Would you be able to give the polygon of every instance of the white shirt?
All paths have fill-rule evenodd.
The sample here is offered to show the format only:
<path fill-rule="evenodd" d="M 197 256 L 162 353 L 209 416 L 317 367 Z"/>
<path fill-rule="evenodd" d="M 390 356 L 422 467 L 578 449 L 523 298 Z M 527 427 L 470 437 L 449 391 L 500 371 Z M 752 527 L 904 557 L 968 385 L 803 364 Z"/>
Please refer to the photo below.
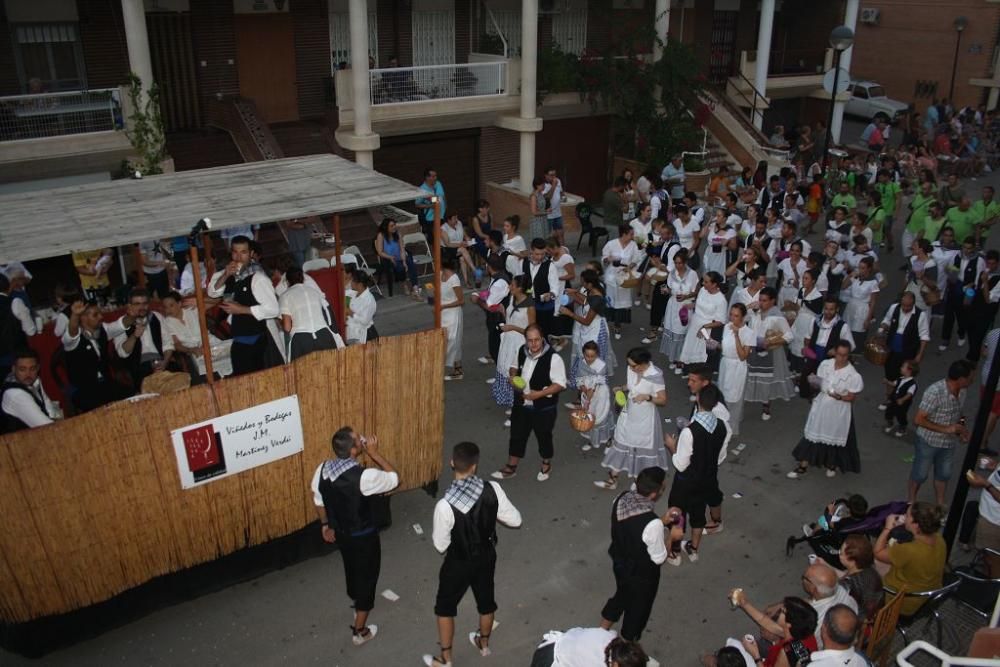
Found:
<path fill-rule="evenodd" d="M 565 389 L 568 385 L 564 362 L 560 355 L 553 352 L 551 356 L 550 369 L 549 373 L 551 384 L 558 385 Z M 537 364 L 538 358 L 533 357 L 529 351 L 525 357 L 524 363 L 522 367 L 520 375 L 525 378 L 530 380 Z M 525 405 L 530 405 L 531 401 L 525 400 Z"/>
<path fill-rule="evenodd" d="M 563 633 L 548 633 L 544 636 L 547 643 L 554 642 L 552 667 L 604 667 L 605 650 L 608 644 L 618 636 L 616 631 L 598 628 L 572 628 Z"/>
<path fill-rule="evenodd" d="M 172 342 L 175 335 L 181 345 L 187 348 L 196 348 L 201 346 L 201 334 L 198 310 L 194 308 L 183 308 L 180 319 L 165 316 L 162 321 L 165 326 L 164 339 L 169 338 Z"/>
<path fill-rule="evenodd" d="M 305 333 L 312 334 L 328 327 L 328 323 L 325 317 L 324 301 L 318 292 L 304 284 L 293 285 L 279 299 L 280 314 L 290 316 L 292 320 L 292 327 L 289 333 L 293 335 L 297 333 Z"/>
<path fill-rule="evenodd" d="M 665 562 L 668 554 L 665 542 L 665 529 L 661 519 L 657 518 L 650 521 L 643 530 L 642 539 L 646 545 L 649 556 L 653 563 L 659 565 Z"/>
<path fill-rule="evenodd" d="M 574 258 L 569 253 L 564 251 L 562 255 L 557 259 L 553 259 L 552 262 L 555 266 L 557 270 L 559 281 L 565 281 L 567 276 L 566 265 L 575 264 Z"/>
<path fill-rule="evenodd" d="M 857 603 L 844 586 L 838 583 L 833 594 L 829 597 L 818 600 L 810 600 L 809 603 L 816 612 L 818 621 L 816 626 L 815 635 L 817 642 L 821 642 L 820 632 L 826 612 L 835 605 L 843 604 L 851 608 L 854 612 L 858 611 Z"/>
<path fill-rule="evenodd" d="M 40 380 L 36 379 L 29 388 L 41 398 L 48 414 L 42 410 L 28 392 L 14 388 L 8 390 L 3 393 L 1 408 L 3 413 L 20 420 L 30 428 L 34 428 L 52 423 L 54 417 L 60 414 L 58 409 L 45 393 Z"/>
<path fill-rule="evenodd" d="M 929 319 L 927 311 L 923 309 L 920 313 L 917 324 L 918 336 L 921 341 L 930 341 Z M 908 313 L 901 310 L 896 332 L 888 332 L 891 334 L 898 333 L 903 334 L 910 320 L 916 309 L 914 308 Z M 893 304 L 887 312 L 881 323 L 887 330 L 891 325 L 891 321 L 894 313 L 900 308 L 899 304 Z"/>
<path fill-rule="evenodd" d="M 503 248 L 510 253 L 506 261 L 506 270 L 513 278 L 521 274 L 521 268 L 522 258 L 517 255 L 526 251 L 527 247 L 523 238 L 519 234 L 512 237 L 503 239 Z"/>
<path fill-rule="evenodd" d="M 387 472 L 370 466 L 362 472 L 359 484 L 362 495 L 369 496 L 386 493 L 397 487 L 399 483 L 399 478 L 397 472 Z M 319 489 L 324 462 L 316 468 L 310 485 L 313 495 L 314 506 L 320 507 L 324 506 L 323 499 Z"/>
<path fill-rule="evenodd" d="M 497 277 L 490 284 L 486 301 L 486 306 L 491 307 L 499 305 L 510 293 L 510 287 L 508 281 L 502 277 Z"/>
<path fill-rule="evenodd" d="M 843 650 L 822 650 L 811 653 L 809 664 L 811 666 L 828 667 L 869 667 L 869 662 L 862 656 L 857 653 L 853 647 Z"/>
<path fill-rule="evenodd" d="M 435 548 L 441 553 L 445 553 L 451 544 L 451 532 L 455 523 L 454 510 L 446 500 L 442 498 L 436 503 L 433 516 L 432 540 Z M 497 521 L 506 526 L 512 528 L 520 527 L 522 523 L 522 518 L 518 509 L 511 503 L 503 490 L 497 482 L 489 481 L 496 495 L 498 503 L 497 516 Z"/>
<path fill-rule="evenodd" d="M 465 237 L 465 231 L 463 226 L 460 221 L 455 227 L 446 222 L 441 225 L 441 234 L 440 239 L 441 247 L 448 247 L 448 244 L 464 243 Z"/>
<path fill-rule="evenodd" d="M 17 318 L 25 335 L 29 337 L 38 333 L 35 323 L 30 311 L 22 299 L 15 298 L 11 297 L 10 306 L 12 314 Z"/>
<path fill-rule="evenodd" d="M 685 427 L 678 436 L 676 452 L 672 456 L 672 461 L 675 468 L 678 472 L 683 472 L 689 467 L 693 453 L 693 435 L 689 427 Z M 722 464 L 727 455 L 727 446 L 732 434 L 731 428 L 726 420 L 719 418 L 718 421 L 726 430 L 726 436 L 719 454 L 717 463 Z M 726 411 L 728 417 L 728 408 Z"/>
<path fill-rule="evenodd" d="M 174 349 L 172 338 L 167 333 L 167 329 L 163 318 L 158 312 L 150 311 L 147 317 L 147 322 L 139 341 L 141 345 L 142 355 L 154 355 L 161 356 L 154 343 L 150 322 L 155 317 L 160 323 L 162 351 L 165 353 Z M 129 337 L 123 323 L 124 316 L 118 321 L 121 331 L 114 339 L 114 347 L 120 358 L 126 358 L 130 355 L 124 349 L 124 345 Z"/>
<path fill-rule="evenodd" d="M 279 316 L 279 307 L 274 288 L 269 277 L 259 271 L 251 276 L 251 291 L 258 304 L 250 307 L 250 314 L 259 321 L 275 318 Z M 225 292 L 225 282 L 218 289 L 214 286 L 225 271 L 221 270 L 212 275 L 207 288 L 207 293 L 210 298 L 218 298 L 223 296 Z"/>
<path fill-rule="evenodd" d="M 558 277 L 559 272 L 555 262 L 549 261 L 548 268 L 547 282 L 554 299 L 558 299 L 564 290 L 564 283 Z M 529 260 L 528 265 L 529 277 L 534 285 L 534 280 L 542 264 L 535 264 Z M 533 296 L 540 304 L 541 294 L 533 294 Z"/>
<path fill-rule="evenodd" d="M 1000 526 L 1000 504 L 987 489 L 983 489 L 979 503 L 979 515 L 996 526 Z M 988 480 L 991 487 L 1000 488 L 1000 466 L 989 475 Z M 5 396 L 4 410 L 6 411 L 6 398 Z"/>
<path fill-rule="evenodd" d="M 844 321 L 837 315 L 833 320 L 827 321 L 822 317 L 817 318 L 816 322 L 818 326 L 817 338 L 811 343 L 824 347 L 828 346 L 829 337 L 834 326 L 839 322 Z M 854 350 L 856 345 L 849 325 L 845 322 L 840 332 L 840 339 L 847 341 L 851 345 L 851 349 Z"/>
<path fill-rule="evenodd" d="M 257 225 L 242 225 L 228 228 L 220 231 L 220 236 L 226 243 L 227 249 L 231 244 L 231 239 L 241 235 L 253 240 L 254 238 L 254 232 L 260 227 Z"/>
<path fill-rule="evenodd" d="M 182 295 L 189 295 L 195 293 L 195 287 L 193 271 L 193 266 L 189 261 L 185 266 L 181 274 L 179 286 L 179 290 Z M 199 262 L 199 275 L 200 275 L 203 289 L 207 288 L 207 276 L 205 267 L 203 262 Z"/>
<path fill-rule="evenodd" d="M 163 245 L 158 241 L 145 241 L 140 243 L 139 246 L 142 252 L 144 262 L 143 267 L 143 272 L 148 275 L 156 275 L 162 273 L 166 270 L 169 259 Z M 160 265 L 152 265 L 151 262 L 156 262 Z"/>
<path fill-rule="evenodd" d="M 543 191 L 543 195 L 548 195 L 551 191 L 550 202 L 551 211 L 547 215 L 547 219 L 556 219 L 562 217 L 561 206 L 563 190 L 563 186 L 560 179 L 556 178 L 554 186 L 550 183 L 546 182 Z M 642 189 L 642 178 L 639 182 L 640 193 Z M 646 193 L 648 199 L 648 182 L 647 180 Z"/>
<path fill-rule="evenodd" d="M 84 330 L 82 326 L 78 324 L 77 332 L 77 336 L 71 336 L 68 324 L 62 338 L 63 347 L 67 351 L 71 351 L 75 350 L 84 334 Z M 121 323 L 121 319 L 111 323 L 106 323 L 102 322 L 101 325 L 104 329 L 108 338 L 113 339 L 124 333 L 124 328 Z M 87 338 L 99 359 L 104 352 L 93 338 Z"/>

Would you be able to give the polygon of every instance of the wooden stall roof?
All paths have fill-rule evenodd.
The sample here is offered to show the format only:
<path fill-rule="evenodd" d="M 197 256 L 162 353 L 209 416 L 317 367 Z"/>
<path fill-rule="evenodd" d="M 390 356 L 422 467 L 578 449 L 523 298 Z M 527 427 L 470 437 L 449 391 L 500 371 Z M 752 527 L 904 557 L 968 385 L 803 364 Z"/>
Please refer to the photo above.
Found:
<path fill-rule="evenodd" d="M 273 222 L 361 209 L 420 198 L 421 189 L 331 154 L 311 156 L 271 160 L 152 176 L 139 180 L 130 179 L 0 196 L 0 264 L 51 257 L 87 250 L 184 235 L 204 216 L 212 219 L 212 229 Z"/>

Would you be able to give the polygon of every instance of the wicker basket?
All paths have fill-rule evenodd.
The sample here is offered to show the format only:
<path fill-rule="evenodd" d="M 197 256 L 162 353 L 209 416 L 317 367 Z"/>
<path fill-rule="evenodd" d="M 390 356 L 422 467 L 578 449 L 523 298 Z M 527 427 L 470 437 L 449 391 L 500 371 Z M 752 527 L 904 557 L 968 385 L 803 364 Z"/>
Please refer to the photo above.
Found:
<path fill-rule="evenodd" d="M 864 357 L 871 363 L 878 366 L 884 366 L 887 360 L 889 352 L 886 343 L 885 339 L 880 336 L 869 341 L 865 344 Z"/>
<path fill-rule="evenodd" d="M 764 341 L 767 348 L 774 348 L 785 345 L 784 337 L 781 331 L 775 330 L 770 330 L 765 334 Z"/>
<path fill-rule="evenodd" d="M 588 432 L 593 428 L 595 424 L 593 416 L 587 411 L 582 409 L 571 410 L 569 415 L 570 421 L 570 426 L 575 430 L 582 433 Z"/>
<path fill-rule="evenodd" d="M 640 278 L 633 273 L 629 273 L 627 277 L 623 279 L 620 285 L 623 289 L 631 289 L 639 286 L 641 281 Z"/>
<path fill-rule="evenodd" d="M 927 306 L 934 306 L 941 302 L 941 293 L 938 288 L 925 285 L 921 289 L 921 296 Z"/>

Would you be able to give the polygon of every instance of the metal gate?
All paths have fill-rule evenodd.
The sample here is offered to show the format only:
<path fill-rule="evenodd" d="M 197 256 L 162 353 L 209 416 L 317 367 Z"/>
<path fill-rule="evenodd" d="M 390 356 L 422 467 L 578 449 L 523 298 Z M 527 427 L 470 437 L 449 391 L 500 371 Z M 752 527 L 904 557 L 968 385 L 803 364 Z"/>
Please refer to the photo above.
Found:
<path fill-rule="evenodd" d="M 413 11 L 412 13 L 412 50 L 414 66 L 441 65 L 453 65 L 455 61 L 455 10 Z M 453 67 L 421 71 L 420 84 L 422 90 L 426 92 L 438 89 L 445 89 L 450 87 Z"/>
<path fill-rule="evenodd" d="M 340 63 L 351 64 L 349 12 L 334 12 L 332 6 L 329 16 L 329 27 L 331 62 L 331 72 L 336 70 Z M 377 15 L 375 11 L 369 9 L 368 16 L 368 51 L 370 56 L 378 59 Z"/>
<path fill-rule="evenodd" d="M 508 52 L 510 57 L 520 56 L 521 51 L 521 10 L 507 10 L 493 9 L 492 13 L 508 45 Z M 492 22 L 487 22 L 486 30 L 488 34 L 495 35 L 496 33 Z"/>
<path fill-rule="evenodd" d="M 739 11 L 713 11 L 710 62 L 710 77 L 712 82 L 718 84 L 725 83 L 729 77 L 735 75 L 735 45 Z"/>
<path fill-rule="evenodd" d="M 580 56 L 586 47 L 587 29 L 587 5 L 585 1 L 577 0 L 571 0 L 563 10 L 552 15 L 552 35 L 553 41 L 564 52 Z"/>

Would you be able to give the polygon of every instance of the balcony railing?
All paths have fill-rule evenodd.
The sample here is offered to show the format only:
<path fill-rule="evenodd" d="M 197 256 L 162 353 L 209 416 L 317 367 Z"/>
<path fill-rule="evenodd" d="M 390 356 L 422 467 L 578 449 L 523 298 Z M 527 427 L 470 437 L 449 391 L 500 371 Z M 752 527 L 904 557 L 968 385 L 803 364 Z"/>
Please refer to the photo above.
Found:
<path fill-rule="evenodd" d="M 0 141 L 7 141 L 119 130 L 124 127 L 120 90 L 115 88 L 81 91 L 0 97 Z"/>
<path fill-rule="evenodd" d="M 393 104 L 434 100 L 503 95 L 507 94 L 507 61 L 488 62 L 376 69 L 370 70 L 371 105 Z"/>

